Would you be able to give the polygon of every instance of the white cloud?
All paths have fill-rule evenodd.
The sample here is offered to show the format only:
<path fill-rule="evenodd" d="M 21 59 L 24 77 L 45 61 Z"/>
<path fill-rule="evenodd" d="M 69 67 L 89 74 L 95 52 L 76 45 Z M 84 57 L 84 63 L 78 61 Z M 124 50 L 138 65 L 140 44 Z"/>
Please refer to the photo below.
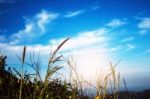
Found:
<path fill-rule="evenodd" d="M 119 50 L 124 46 L 121 45 L 117 45 L 117 46 L 109 49 L 111 53 L 112 52 L 115 52 Z"/>
<path fill-rule="evenodd" d="M 75 11 L 67 12 L 66 16 L 65 14 L 64 17 L 68 18 L 77 16 L 85 12 L 84 10 L 79 10 Z"/>
<path fill-rule="evenodd" d="M 105 35 L 103 34 L 107 33 L 107 29 L 103 28 L 101 28 L 96 30 L 90 31 L 86 31 L 78 33 L 78 34 L 77 36 L 70 39 L 64 47 L 63 45 L 63 49 L 65 50 L 77 48 L 81 48 L 93 45 L 93 44 L 97 44 L 104 43 L 106 39 L 107 38 L 101 35 Z M 51 43 L 55 45 L 63 41 L 64 39 L 63 37 L 62 39 L 58 39 L 60 40 L 56 39 L 50 40 L 50 44 Z"/>
<path fill-rule="evenodd" d="M 104 69 L 108 68 L 107 65 L 108 67 L 108 63 L 110 59 L 110 58 L 108 54 L 109 54 L 106 50 L 105 52 L 105 47 L 99 45 L 99 46 L 96 47 L 92 46 L 85 48 L 79 50 L 79 49 L 74 51 L 73 53 L 72 51 L 72 54 L 74 57 L 77 64 L 77 69 L 78 71 L 84 78 L 85 79 L 89 81 L 93 81 L 96 79 L 93 77 L 96 77 L 96 72 L 104 72 Z M 104 49 L 103 51 L 101 50 Z"/>
<path fill-rule="evenodd" d="M 140 36 L 141 35 L 144 35 L 148 33 L 148 30 L 144 29 L 146 30 L 143 29 L 139 31 Z"/>
<path fill-rule="evenodd" d="M 107 39 L 108 38 L 104 36 L 108 31 L 106 30 L 108 29 L 102 28 L 99 29 L 91 31 L 86 31 L 78 33 L 78 35 L 74 37 L 73 37 L 61 48 L 61 52 L 64 52 L 70 50 L 70 51 L 83 49 L 93 47 L 95 48 L 97 46 L 105 47 L 105 43 Z M 37 52 L 41 51 L 44 54 L 48 54 L 51 49 L 52 46 L 53 50 L 55 48 L 66 38 L 59 38 L 61 39 L 56 39 L 50 40 L 50 43 L 46 45 L 38 44 L 31 45 L 27 46 L 28 51 L 31 52 Z M 0 43 L 0 48 L 5 50 L 14 51 L 18 52 L 23 46 L 22 45 L 8 44 L 4 43 Z M 29 26 L 28 25 L 24 31 L 29 32 L 30 34 L 31 27 Z M 105 51 L 104 49 L 106 48 L 102 48 L 101 51 Z M 17 40 L 16 38 L 16 42 L 18 42 Z M 15 40 L 14 41 L 15 43 Z"/>
<path fill-rule="evenodd" d="M 100 8 L 100 6 L 95 6 L 91 8 L 92 10 L 96 10 Z"/>
<path fill-rule="evenodd" d="M 42 11 L 36 15 L 32 18 L 28 19 L 27 17 L 25 21 L 26 21 L 26 23 L 24 29 L 21 30 L 11 36 L 10 38 L 13 39 L 10 43 L 11 44 L 15 44 L 20 42 L 29 41 L 36 37 L 37 37 L 45 33 L 46 33 L 46 29 L 45 28 L 46 24 L 50 23 L 59 16 L 57 15 L 59 14 L 51 13 L 48 12 L 44 10 Z M 28 37 L 28 41 L 27 39 Z"/>
<path fill-rule="evenodd" d="M 36 15 L 36 17 L 38 21 L 37 20 L 38 26 L 42 29 L 40 30 L 45 31 L 45 24 L 49 23 L 50 22 L 58 17 L 58 14 L 50 13 L 46 12 L 48 11 L 43 10 L 42 12 Z"/>
<path fill-rule="evenodd" d="M 136 46 L 132 44 L 126 44 L 127 50 L 130 50 L 135 48 Z"/>
<path fill-rule="evenodd" d="M 109 42 L 109 38 L 105 35 L 109 32 L 111 32 L 108 29 L 104 28 L 99 28 L 99 29 L 88 31 L 79 32 L 76 36 L 73 37 L 62 47 L 60 52 L 66 55 L 68 54 L 68 50 L 69 50 L 69 54 L 73 56 L 77 65 L 77 69 L 79 73 L 83 76 L 85 80 L 92 81 L 94 81 L 95 78 L 93 77 L 96 77 L 96 72 L 104 72 L 104 74 L 107 69 L 108 71 L 109 66 L 109 62 L 113 56 L 111 56 L 113 52 L 119 52 L 117 51 L 123 48 L 123 46 L 121 45 L 119 45 L 112 48 L 108 48 L 107 43 Z M 56 39 L 50 40 L 50 44 L 45 45 L 39 44 L 31 45 L 27 46 L 27 52 L 29 53 L 34 52 L 38 53 L 40 50 L 41 59 L 42 63 L 46 64 L 48 59 L 47 58 L 51 50 L 52 50 L 57 47 L 58 43 L 60 43 L 66 38 L 58 38 L 60 39 Z M 4 49 L 7 53 L 7 56 L 9 53 L 12 54 L 14 55 L 12 56 L 21 55 L 23 47 L 23 46 L 0 43 L 0 48 Z M 136 46 L 132 44 L 129 44 L 125 45 L 127 48 L 127 50 L 130 50 L 136 47 Z M 26 31 L 30 31 L 30 27 L 31 29 L 30 25 L 27 30 L 26 28 Z M 52 47 L 51 49 L 51 45 L 52 43 Z M 15 62 L 14 60 L 13 62 Z M 42 68 L 44 68 L 43 66 Z"/>
<path fill-rule="evenodd" d="M 141 35 L 145 35 L 149 33 L 150 29 L 150 18 L 148 17 L 146 18 L 137 18 L 141 20 L 139 24 L 138 25 L 139 30 L 140 28 L 139 33 Z"/>
<path fill-rule="evenodd" d="M 150 18 L 142 18 L 140 23 L 138 25 L 139 28 L 142 29 L 150 29 Z"/>
<path fill-rule="evenodd" d="M 108 26 L 114 27 L 121 26 L 126 24 L 128 23 L 124 21 L 126 20 L 115 19 L 112 19 L 107 25 Z"/>
<path fill-rule="evenodd" d="M 13 54 L 15 57 L 16 55 L 21 53 L 24 46 L 22 45 L 15 45 L 4 43 L 0 43 L 0 47 L 1 51 L 7 52 L 4 54 Z M 37 53 L 42 52 L 41 55 L 48 55 L 49 54 L 51 50 L 51 46 L 50 45 L 46 45 L 36 44 L 34 45 L 28 45 L 27 48 L 27 53 L 33 53 L 33 52 Z"/>
<path fill-rule="evenodd" d="M 127 42 L 131 41 L 135 39 L 133 36 L 129 36 L 131 37 L 128 37 L 122 40 L 122 42 Z"/>
<path fill-rule="evenodd" d="M 108 31 L 108 30 L 104 28 L 101 28 L 96 30 L 90 31 L 86 31 L 78 33 L 78 35 L 70 39 L 62 48 L 62 49 L 66 54 L 69 49 L 70 54 L 74 57 L 77 64 L 77 68 L 79 72 L 85 79 L 89 81 L 90 80 L 94 77 L 96 77 L 96 71 L 98 72 L 102 71 L 106 68 L 107 68 L 109 60 L 110 60 L 110 56 L 108 55 L 112 55 L 109 52 L 109 50 L 106 45 L 108 38 L 104 36 Z M 64 38 L 60 39 L 56 39 L 49 41 L 53 44 L 56 45 L 64 39 Z M 86 72 L 85 70 L 86 68 Z"/>
<path fill-rule="evenodd" d="M 69 52 L 75 59 L 77 63 L 77 68 L 84 78 L 89 80 L 90 79 L 95 75 L 96 75 L 96 71 L 98 72 L 103 70 L 103 69 L 107 67 L 108 64 L 107 64 L 110 59 L 109 55 L 110 55 L 106 46 L 107 41 L 107 37 L 105 37 L 105 35 L 108 31 L 107 29 L 103 28 L 99 28 L 99 29 L 91 31 L 85 31 L 78 33 L 78 35 L 73 37 L 62 47 L 60 52 L 65 54 L 63 55 L 65 55 Z M 42 58 L 43 56 L 42 61 L 48 60 L 45 57 L 49 55 L 50 51 L 57 47 L 58 43 L 59 43 L 65 39 L 66 38 L 59 38 L 61 39 L 56 39 L 50 40 L 50 44 L 46 45 L 37 44 L 35 45 L 31 45 L 27 46 L 27 52 L 39 52 L 39 50 Z M 15 54 L 21 53 L 22 51 L 23 46 L 7 44 L 0 44 L 0 48 L 2 48 L 8 52 Z M 30 25 L 27 30 L 26 28 L 26 31 L 30 31 Z M 52 43 L 52 47 L 51 49 L 51 45 Z M 85 70 L 86 68 L 86 72 Z"/>

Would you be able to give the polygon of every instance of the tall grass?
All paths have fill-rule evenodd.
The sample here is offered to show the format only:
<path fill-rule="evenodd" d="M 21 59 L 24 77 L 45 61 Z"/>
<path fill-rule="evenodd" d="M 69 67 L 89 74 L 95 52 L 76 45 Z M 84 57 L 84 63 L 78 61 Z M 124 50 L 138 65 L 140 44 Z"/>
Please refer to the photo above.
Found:
<path fill-rule="evenodd" d="M 59 50 L 64 44 L 64 43 L 68 41 L 70 39 L 67 39 L 63 41 L 51 55 L 49 58 L 47 70 L 45 78 L 43 85 L 43 89 L 42 87 L 40 94 L 39 99 L 43 99 L 44 97 L 45 90 L 47 89 L 48 85 L 49 78 L 56 72 L 60 69 L 63 68 L 58 66 L 53 66 L 55 63 L 56 62 L 62 57 L 60 56 L 56 57 L 56 54 Z"/>
<path fill-rule="evenodd" d="M 27 53 L 26 46 L 24 46 L 22 56 L 22 58 L 18 57 L 21 62 L 21 70 L 20 72 L 13 68 L 13 72 L 11 74 L 13 78 L 10 81 L 9 86 L 9 90 L 12 94 L 3 95 L 3 98 L 12 99 L 89 99 L 89 97 L 85 95 L 83 90 L 84 90 L 83 84 L 87 84 L 92 87 L 96 89 L 96 94 L 95 99 L 118 99 L 118 93 L 120 85 L 120 81 L 121 79 L 120 74 L 116 72 L 116 67 L 119 62 L 118 63 L 114 65 L 110 62 L 110 70 L 106 71 L 104 75 L 99 73 L 97 73 L 96 85 L 94 85 L 85 80 L 84 79 L 77 70 L 76 62 L 74 61 L 73 57 L 66 59 L 62 56 L 64 55 L 58 55 L 59 51 L 64 44 L 70 39 L 66 38 L 52 53 L 51 51 L 48 61 L 45 77 L 43 79 L 40 73 L 40 59 L 39 54 L 36 60 L 35 58 L 35 54 L 30 54 L 30 62 L 25 61 L 26 53 Z M 58 71 L 64 68 L 57 63 L 61 61 L 60 60 L 66 63 L 69 67 L 69 72 L 70 70 L 69 76 L 69 80 L 65 80 L 56 78 L 52 78 L 53 75 L 58 73 Z M 26 74 L 28 73 L 24 71 L 24 66 L 28 66 L 27 65 L 31 67 L 34 71 L 34 72 L 30 74 Z M 124 78 L 123 80 L 127 91 L 127 87 Z M 19 89 L 12 89 L 17 86 L 19 86 Z M 17 73 L 18 77 L 15 75 Z"/>
<path fill-rule="evenodd" d="M 120 89 L 120 81 L 121 83 L 120 79 L 121 81 L 120 77 L 120 73 L 117 73 L 116 68 L 117 65 L 120 61 L 118 63 L 114 65 L 110 62 L 110 69 L 103 74 L 102 73 L 99 75 L 97 74 L 96 84 L 96 88 L 97 96 L 96 94 L 95 99 L 118 99 L 118 93 Z"/>
<path fill-rule="evenodd" d="M 25 61 L 26 51 L 26 46 L 24 46 L 23 50 L 22 59 L 21 72 L 21 79 L 20 90 L 19 94 L 20 92 L 19 97 L 19 99 L 22 99 L 22 93 L 23 81 L 24 76 L 23 73 L 24 71 L 23 66 Z"/>

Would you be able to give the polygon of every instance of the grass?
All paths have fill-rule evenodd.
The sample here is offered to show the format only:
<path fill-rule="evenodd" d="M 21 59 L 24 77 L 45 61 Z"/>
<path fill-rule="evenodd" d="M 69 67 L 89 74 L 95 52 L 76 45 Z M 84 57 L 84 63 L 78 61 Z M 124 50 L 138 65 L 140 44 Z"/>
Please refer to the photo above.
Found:
<path fill-rule="evenodd" d="M 23 81 L 24 76 L 23 73 L 24 71 L 23 66 L 25 61 L 26 51 L 26 46 L 24 46 L 22 57 L 22 61 L 21 72 L 21 82 L 20 86 L 19 99 L 22 99 L 22 93 Z"/>
<path fill-rule="evenodd" d="M 25 57 L 26 59 L 26 46 L 24 46 L 22 56 L 22 58 L 18 57 L 21 62 L 21 70 L 20 72 L 15 69 L 15 68 L 11 69 L 11 71 L 8 70 L 6 71 L 7 75 L 3 77 L 0 77 L 1 81 L 0 88 L 0 99 L 90 99 L 89 96 L 85 95 L 83 89 L 84 91 L 83 84 L 86 84 L 85 83 L 92 87 L 96 89 L 96 92 L 95 99 L 118 99 L 118 90 L 119 92 L 121 78 L 119 73 L 117 73 L 116 68 L 116 67 L 118 63 L 114 65 L 110 62 L 110 70 L 107 71 L 107 73 L 98 75 L 100 74 L 97 73 L 96 85 L 93 85 L 87 81 L 85 81 L 81 75 L 77 72 L 76 65 L 72 57 L 68 58 L 70 59 L 66 59 L 62 56 L 64 55 L 59 55 L 57 54 L 61 48 L 69 39 L 69 38 L 65 40 L 57 47 L 57 49 L 50 53 L 50 55 L 48 61 L 46 74 L 44 78 L 41 77 L 40 70 L 40 59 L 39 54 L 37 59 L 35 59 L 35 55 L 34 54 L 30 54 L 30 62 L 26 62 Z M 63 67 L 58 65 L 60 61 L 67 63 L 68 64 L 70 73 L 69 80 L 59 78 L 55 78 L 52 76 L 56 74 L 59 75 L 59 69 L 60 71 Z M 27 74 L 24 70 L 24 69 L 25 64 L 29 66 L 33 69 L 35 73 L 31 74 Z M 0 62 L 0 66 L 6 65 L 4 56 L 1 56 Z M 124 84 L 127 92 L 127 88 L 125 80 L 123 79 Z M 0 73 L 5 73 L 1 69 Z M 9 91 L 5 90 L 5 87 L 9 89 Z M 4 82 L 6 81 L 9 80 L 9 82 L 5 83 Z M 110 87 L 110 90 L 107 89 Z"/>

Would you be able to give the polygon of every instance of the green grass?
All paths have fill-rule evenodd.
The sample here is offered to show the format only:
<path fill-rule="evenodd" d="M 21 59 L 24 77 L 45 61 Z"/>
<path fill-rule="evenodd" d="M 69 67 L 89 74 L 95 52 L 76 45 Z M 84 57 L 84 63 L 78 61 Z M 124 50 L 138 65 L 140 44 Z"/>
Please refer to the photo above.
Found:
<path fill-rule="evenodd" d="M 69 39 L 65 39 L 57 48 L 57 49 L 50 53 L 50 55 L 48 61 L 46 74 L 44 78 L 41 77 L 40 70 L 40 59 L 39 55 L 37 59 L 35 59 L 35 54 L 30 54 L 30 62 L 26 62 L 25 57 L 26 59 L 26 46 L 24 46 L 22 56 L 22 58 L 18 57 L 21 62 L 21 69 L 22 70 L 18 71 L 14 68 L 10 71 L 7 70 L 10 76 L 2 77 L 1 76 L 0 93 L 0 99 L 89 99 L 89 97 L 85 95 L 83 89 L 84 91 L 83 85 L 86 84 L 96 89 L 96 92 L 95 99 L 118 99 L 118 93 L 120 86 L 121 79 L 120 74 L 121 73 L 117 73 L 116 68 L 116 67 L 118 63 L 114 65 L 110 62 L 110 70 L 109 70 L 104 74 L 97 73 L 96 85 L 93 85 L 87 81 L 83 79 L 83 78 L 78 72 L 76 68 L 76 65 L 73 59 L 73 57 L 68 58 L 70 59 L 65 59 L 62 55 L 58 55 L 59 51 L 61 48 Z M 70 75 L 69 78 L 62 79 L 60 78 L 55 78 L 52 76 L 56 74 L 59 75 L 59 69 L 60 71 L 63 67 L 58 65 L 60 61 L 66 63 L 69 68 L 70 73 L 67 73 Z M 30 66 L 34 71 L 32 74 L 27 74 L 24 70 L 24 66 L 27 66 L 26 65 Z M 0 60 L 0 66 L 5 65 L 5 61 L 1 62 Z M 127 88 L 124 78 L 123 81 L 127 92 Z M 110 86 L 111 91 L 107 90 Z M 10 80 L 6 83 L 3 83 L 8 80 Z M 3 88 L 6 88 L 10 90 L 6 90 Z M 2 55 L 2 59 L 4 58 Z M 70 80 L 65 80 L 68 79 Z"/>

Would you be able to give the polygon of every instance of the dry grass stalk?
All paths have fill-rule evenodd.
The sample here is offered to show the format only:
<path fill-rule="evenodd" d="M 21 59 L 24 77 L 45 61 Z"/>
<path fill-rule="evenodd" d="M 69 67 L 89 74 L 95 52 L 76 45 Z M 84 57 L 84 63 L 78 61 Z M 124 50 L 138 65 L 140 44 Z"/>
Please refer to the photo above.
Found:
<path fill-rule="evenodd" d="M 26 47 L 25 45 L 23 49 L 22 60 L 21 73 L 21 82 L 20 86 L 19 99 L 22 99 L 22 92 L 23 82 L 23 77 L 24 79 L 23 74 L 24 70 L 23 72 L 23 66 L 25 61 L 26 51 Z"/>

